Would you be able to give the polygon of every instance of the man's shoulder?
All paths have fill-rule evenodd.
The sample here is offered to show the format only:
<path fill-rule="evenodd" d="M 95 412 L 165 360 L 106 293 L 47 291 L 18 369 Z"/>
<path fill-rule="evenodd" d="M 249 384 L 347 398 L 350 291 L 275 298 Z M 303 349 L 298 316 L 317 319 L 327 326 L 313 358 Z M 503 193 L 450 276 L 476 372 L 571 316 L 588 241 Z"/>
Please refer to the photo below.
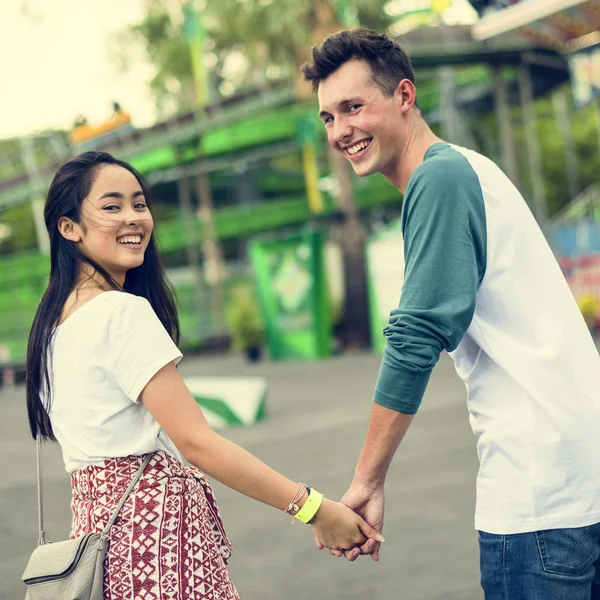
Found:
<path fill-rule="evenodd" d="M 478 176 L 468 157 L 459 150 L 448 144 L 439 143 L 429 148 L 422 163 L 416 168 L 411 177 L 406 191 L 407 195 L 418 194 L 424 192 L 434 192 L 455 193 L 461 189 L 468 189 L 478 185 Z"/>

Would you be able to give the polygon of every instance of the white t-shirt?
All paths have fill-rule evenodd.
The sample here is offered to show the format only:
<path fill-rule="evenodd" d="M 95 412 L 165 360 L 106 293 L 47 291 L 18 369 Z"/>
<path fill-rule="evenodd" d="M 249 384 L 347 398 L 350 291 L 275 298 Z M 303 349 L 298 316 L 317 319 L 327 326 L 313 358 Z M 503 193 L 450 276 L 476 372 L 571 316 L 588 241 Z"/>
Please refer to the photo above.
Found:
<path fill-rule="evenodd" d="M 49 357 L 52 390 L 50 418 L 54 433 L 62 449 L 66 469 L 69 473 L 104 459 L 144 454 L 162 449 L 181 460 L 179 452 L 154 418 L 139 401 L 139 396 L 146 385 L 157 372 L 171 361 L 178 363 L 182 355 L 146 299 L 118 291 L 108 291 L 100 294 L 79 308 L 64 322 L 56 328 Z"/>
<path fill-rule="evenodd" d="M 452 354 L 458 374 L 467 385 L 470 422 L 477 439 L 477 450 L 481 465 L 477 480 L 476 529 L 494 534 L 512 534 L 559 528 L 583 527 L 600 522 L 600 357 L 574 297 L 546 240 L 521 194 L 496 165 L 484 156 L 464 148 L 452 147 L 467 160 L 479 183 L 485 210 L 487 241 L 485 274 L 478 291 L 473 319 L 458 347 Z"/>
<path fill-rule="evenodd" d="M 388 340 L 374 399 L 385 407 L 414 414 L 442 349 L 448 350 L 467 389 L 467 405 L 480 459 L 474 527 L 488 533 L 504 535 L 559 528 L 575 528 L 600 523 L 600 358 L 572 293 L 545 238 L 520 192 L 490 159 L 464 148 L 441 143 L 432 145 L 412 175 L 404 196 L 402 230 L 405 246 L 405 275 L 399 308 L 392 312 L 385 334 Z"/>

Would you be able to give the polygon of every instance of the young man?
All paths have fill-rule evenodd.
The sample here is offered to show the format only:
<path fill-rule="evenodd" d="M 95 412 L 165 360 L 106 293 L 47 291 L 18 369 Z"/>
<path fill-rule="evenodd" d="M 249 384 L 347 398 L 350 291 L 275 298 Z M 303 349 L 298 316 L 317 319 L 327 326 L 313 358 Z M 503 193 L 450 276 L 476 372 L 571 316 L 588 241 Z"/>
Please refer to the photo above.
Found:
<path fill-rule="evenodd" d="M 404 194 L 401 225 L 405 244 L 405 279 L 398 309 L 392 311 L 385 333 L 387 344 L 378 379 L 366 439 L 350 489 L 342 500 L 378 530 L 383 524 L 384 484 L 388 467 L 417 410 L 441 350 L 448 350 L 467 389 L 471 425 L 478 440 L 479 470 L 475 522 L 479 535 L 482 585 L 487 600 L 589 600 L 600 596 L 600 358 L 573 296 L 542 233 L 519 191 L 493 162 L 473 151 L 448 144 L 434 135 L 425 122 L 416 103 L 415 77 L 409 59 L 401 47 L 385 36 L 361 29 L 338 32 L 313 49 L 312 63 L 303 67 L 304 76 L 317 89 L 321 115 L 331 146 L 346 157 L 360 177 L 380 172 Z M 349 560 L 374 547 L 372 542 L 344 553 Z M 379 548 L 374 548 L 373 559 L 379 559 Z"/>

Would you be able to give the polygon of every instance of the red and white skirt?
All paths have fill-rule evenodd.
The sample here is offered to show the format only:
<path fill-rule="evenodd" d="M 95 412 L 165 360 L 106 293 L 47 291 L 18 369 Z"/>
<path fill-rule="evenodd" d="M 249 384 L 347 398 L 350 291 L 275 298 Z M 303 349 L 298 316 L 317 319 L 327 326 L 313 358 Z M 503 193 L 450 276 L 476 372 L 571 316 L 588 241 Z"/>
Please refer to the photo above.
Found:
<path fill-rule="evenodd" d="M 204 475 L 197 468 L 186 468 L 181 462 L 162 451 L 156 451 L 136 487 L 127 500 L 109 533 L 109 542 L 104 568 L 104 600 L 240 600 L 227 569 L 227 562 L 231 554 L 231 546 L 224 529 L 212 489 Z M 142 457 L 127 457 L 106 460 L 71 473 L 72 493 L 72 538 L 88 533 L 102 531 L 142 462 Z"/>

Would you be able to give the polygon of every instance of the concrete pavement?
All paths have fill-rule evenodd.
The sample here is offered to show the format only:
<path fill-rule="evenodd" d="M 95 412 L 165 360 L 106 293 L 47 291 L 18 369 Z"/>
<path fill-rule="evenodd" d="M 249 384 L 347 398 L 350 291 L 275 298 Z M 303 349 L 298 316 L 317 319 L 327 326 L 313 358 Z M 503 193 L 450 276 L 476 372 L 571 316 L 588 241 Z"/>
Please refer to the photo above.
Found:
<path fill-rule="evenodd" d="M 291 525 L 288 517 L 215 483 L 215 490 L 234 552 L 229 566 L 243 600 L 387 599 L 402 600 L 479 600 L 477 538 L 473 528 L 474 492 L 477 463 L 474 438 L 468 425 L 464 387 L 455 374 L 449 357 L 443 356 L 433 375 L 424 403 L 392 466 L 386 489 L 385 543 L 379 564 L 363 557 L 353 564 L 316 551 L 309 526 Z M 380 357 L 358 353 L 311 364 L 292 363 L 248 365 L 238 358 L 186 358 L 181 367 L 182 375 L 259 375 L 268 378 L 267 420 L 254 427 L 227 430 L 222 433 L 295 481 L 304 481 L 335 499 L 344 494 L 362 444 Z M 35 445 L 28 435 L 23 388 L 0 391 L 0 540 L 0 600 L 17 600 L 25 597 L 20 578 L 28 556 L 36 542 Z M 45 452 L 46 529 L 49 539 L 65 539 L 70 524 L 69 483 L 58 447 L 48 447 Z"/>

